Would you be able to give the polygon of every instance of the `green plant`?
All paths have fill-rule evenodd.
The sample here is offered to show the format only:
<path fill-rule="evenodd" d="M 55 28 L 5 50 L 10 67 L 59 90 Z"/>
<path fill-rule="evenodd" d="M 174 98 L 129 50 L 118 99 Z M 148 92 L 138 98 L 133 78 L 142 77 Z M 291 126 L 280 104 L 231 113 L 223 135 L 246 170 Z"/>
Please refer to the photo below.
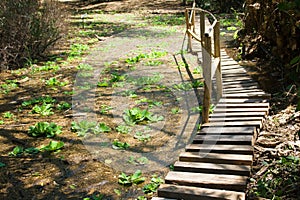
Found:
<path fill-rule="evenodd" d="M 48 104 L 54 103 L 57 101 L 50 96 L 43 96 L 41 97 L 35 98 L 25 101 L 22 103 L 22 107 L 25 107 L 37 104 L 45 104 L 43 103 Z"/>
<path fill-rule="evenodd" d="M 195 74 L 202 74 L 202 70 L 203 71 L 201 66 L 198 66 L 194 68 L 192 73 Z"/>
<path fill-rule="evenodd" d="M 145 103 L 148 104 L 149 108 L 152 108 L 154 106 L 162 106 L 163 103 L 159 101 L 149 100 L 151 99 L 145 98 L 141 98 L 143 99 L 136 100 L 135 103 L 137 104 L 141 104 Z"/>
<path fill-rule="evenodd" d="M 71 129 L 73 132 L 77 132 L 77 136 L 84 137 L 82 136 L 86 136 L 87 133 L 100 134 L 98 133 L 109 132 L 111 131 L 111 128 L 109 127 L 104 123 L 98 123 L 94 121 L 91 121 L 83 120 L 77 123 L 75 121 L 71 123 Z"/>
<path fill-rule="evenodd" d="M 148 163 L 150 161 L 145 157 L 136 158 L 132 156 L 130 156 L 128 160 L 129 163 L 137 165 L 144 165 Z"/>
<path fill-rule="evenodd" d="M 0 125 L 3 125 L 4 123 L 4 121 L 2 120 L 0 120 Z"/>
<path fill-rule="evenodd" d="M 0 162 L 0 168 L 5 167 L 7 165 L 4 163 Z"/>
<path fill-rule="evenodd" d="M 158 26 L 168 26 L 166 25 L 172 26 L 181 25 L 185 23 L 185 19 L 183 15 L 166 14 L 162 14 L 160 15 L 156 15 L 145 18 L 149 21 L 150 24 Z"/>
<path fill-rule="evenodd" d="M 157 175 L 153 175 L 151 179 L 151 183 L 147 184 L 143 187 L 143 192 L 146 194 L 152 193 L 156 192 L 156 191 L 160 185 L 160 184 L 164 183 L 163 179 L 160 179 L 162 178 L 155 176 Z"/>
<path fill-rule="evenodd" d="M 101 200 L 105 197 L 104 196 L 103 194 L 97 194 L 99 195 L 94 195 L 90 198 L 85 198 L 82 200 Z"/>
<path fill-rule="evenodd" d="M 138 124 L 136 123 L 149 122 L 154 122 L 161 121 L 165 118 L 163 116 L 159 116 L 155 115 L 147 110 L 143 110 L 137 107 L 135 107 L 131 109 L 127 109 L 124 111 L 123 118 L 126 123 L 126 124 L 131 125 Z"/>
<path fill-rule="evenodd" d="M 56 123 L 50 122 L 52 123 L 44 122 L 39 122 L 34 125 L 35 126 L 30 126 L 29 129 L 28 133 L 30 136 L 37 137 L 44 136 L 49 137 L 53 137 L 59 134 L 61 134 L 62 130 L 62 127 L 55 124 Z"/>
<path fill-rule="evenodd" d="M 131 145 L 125 142 L 124 143 L 119 141 L 120 140 L 115 139 L 112 144 L 112 147 L 113 149 L 122 150 L 128 149 L 130 146 Z"/>
<path fill-rule="evenodd" d="M 181 83 L 173 85 L 173 88 L 180 91 L 188 91 L 192 89 L 193 87 L 192 83 L 186 82 L 188 83 Z"/>
<path fill-rule="evenodd" d="M 9 111 L 6 112 L 2 114 L 4 115 L 1 115 L 5 118 L 10 119 L 14 117 L 14 115 Z"/>
<path fill-rule="evenodd" d="M 192 82 L 192 87 L 194 88 L 203 87 L 204 86 L 204 82 L 202 81 L 196 80 Z"/>
<path fill-rule="evenodd" d="M 146 142 L 150 140 L 151 139 L 151 135 L 149 134 L 145 134 L 145 136 L 143 132 L 137 132 L 134 136 L 134 138 L 140 140 L 138 141 Z"/>
<path fill-rule="evenodd" d="M 77 58 L 82 55 L 88 50 L 89 50 L 89 46 L 84 44 L 74 43 L 76 44 L 72 44 L 70 47 L 69 58 L 67 59 Z"/>
<path fill-rule="evenodd" d="M 143 76 L 138 78 L 136 77 L 129 79 L 130 82 L 138 86 L 151 85 L 157 84 L 160 81 L 164 78 L 164 76 L 158 73 L 155 73 L 151 76 Z"/>
<path fill-rule="evenodd" d="M 289 198 L 289 194 L 294 194 L 298 190 L 296 184 L 300 182 L 299 167 L 300 161 L 299 157 L 291 156 L 283 157 L 277 160 L 275 164 L 271 165 L 268 169 L 259 179 L 256 183 L 255 192 L 254 190 L 255 195 L 261 197 L 271 199 L 276 199 Z M 270 164 L 265 163 L 268 165 Z"/>
<path fill-rule="evenodd" d="M 71 108 L 72 106 L 70 103 L 66 102 L 62 101 L 64 102 L 60 102 L 57 106 L 57 109 L 60 110 L 67 110 Z"/>
<path fill-rule="evenodd" d="M 43 145 L 40 149 L 40 151 L 46 151 L 50 152 L 57 151 L 63 148 L 64 146 L 64 142 L 60 141 L 50 141 L 48 145 L 44 146 Z"/>
<path fill-rule="evenodd" d="M 191 108 L 191 111 L 196 113 L 197 112 L 201 114 L 203 110 L 203 106 L 197 106 L 199 107 L 195 107 Z M 209 109 L 209 113 L 212 114 L 215 108 L 216 107 L 212 104 L 211 104 Z"/>
<path fill-rule="evenodd" d="M 39 114 L 43 116 L 49 116 L 54 114 L 54 112 L 52 112 L 52 106 L 54 105 L 50 104 L 43 103 L 40 107 L 40 105 L 35 105 L 32 109 L 31 113 L 35 113 Z"/>
<path fill-rule="evenodd" d="M 109 112 L 109 111 L 113 109 L 113 107 L 106 105 L 102 104 L 100 107 L 100 112 L 101 114 L 105 114 Z"/>
<path fill-rule="evenodd" d="M 148 199 L 144 196 L 139 196 L 138 195 L 137 200 L 146 200 Z"/>
<path fill-rule="evenodd" d="M 60 86 L 62 87 L 67 85 L 68 83 L 68 81 L 66 81 L 62 82 L 57 79 L 54 77 L 52 77 L 45 81 L 46 86 L 54 87 L 56 86 Z"/>
<path fill-rule="evenodd" d="M 81 70 L 88 71 L 92 71 L 94 69 L 93 66 L 92 66 L 89 64 L 84 63 L 80 63 L 76 68 L 76 69 Z"/>
<path fill-rule="evenodd" d="M 55 62 L 51 61 L 47 61 L 43 66 L 37 67 L 32 67 L 32 71 L 34 72 L 39 71 L 49 71 L 51 70 L 56 71 L 60 69 L 59 65 Z"/>
<path fill-rule="evenodd" d="M 1 84 L 0 87 L 1 88 L 3 93 L 6 94 L 8 94 L 10 91 L 15 89 L 18 88 L 18 85 L 16 80 L 7 80 L 5 81 L 6 83 Z"/>
<path fill-rule="evenodd" d="M 10 152 L 9 155 L 10 156 L 15 156 L 13 157 L 21 155 L 24 151 L 23 147 L 19 146 L 17 146 L 13 149 L 14 150 Z"/>
<path fill-rule="evenodd" d="M 172 108 L 171 111 L 172 114 L 175 114 L 179 113 L 180 110 L 177 106 L 176 108 Z"/>
<path fill-rule="evenodd" d="M 137 170 L 134 174 L 130 175 L 126 175 L 126 174 L 122 172 L 119 176 L 118 179 L 118 183 L 125 186 L 132 186 L 130 185 L 134 184 L 136 185 L 141 183 L 145 181 L 145 177 L 142 177 L 142 172 L 139 170 Z"/>
<path fill-rule="evenodd" d="M 105 80 L 105 81 L 98 82 L 97 85 L 99 87 L 108 87 L 109 85 L 109 81 Z"/>
<path fill-rule="evenodd" d="M 158 66 L 163 64 L 163 62 L 158 60 L 151 60 L 147 62 L 146 65 L 149 66 Z"/>
<path fill-rule="evenodd" d="M 120 125 L 116 127 L 117 132 L 124 134 L 129 134 L 127 133 L 131 132 L 132 129 L 128 126 L 124 125 Z"/>

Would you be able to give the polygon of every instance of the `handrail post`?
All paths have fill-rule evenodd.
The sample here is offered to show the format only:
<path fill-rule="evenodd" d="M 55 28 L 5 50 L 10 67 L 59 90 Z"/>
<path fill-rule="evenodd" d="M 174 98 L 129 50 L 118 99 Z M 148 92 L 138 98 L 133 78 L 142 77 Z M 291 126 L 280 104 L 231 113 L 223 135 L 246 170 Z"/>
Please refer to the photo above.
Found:
<path fill-rule="evenodd" d="M 196 11 L 194 8 L 192 11 L 192 20 L 191 21 L 193 30 L 192 30 L 195 34 L 196 32 L 195 21 L 196 15 Z"/>
<path fill-rule="evenodd" d="M 214 54 L 216 58 L 219 58 L 219 63 L 216 69 L 216 76 L 217 94 L 217 100 L 218 102 L 223 95 L 222 79 L 221 64 L 220 47 L 220 23 L 221 22 L 217 21 L 215 26 L 214 27 Z"/>
<path fill-rule="evenodd" d="M 205 15 L 203 11 L 201 11 L 200 14 L 200 33 L 201 41 L 204 41 L 205 25 Z"/>
<path fill-rule="evenodd" d="M 203 73 L 205 81 L 204 82 L 204 96 L 202 108 L 202 122 L 204 123 L 208 123 L 209 119 L 210 102 L 211 98 L 212 87 L 211 72 L 212 66 L 211 49 L 212 51 L 211 42 L 211 38 L 207 33 L 204 37 L 204 47 L 202 48 L 203 62 Z"/>
<path fill-rule="evenodd" d="M 187 29 L 186 33 L 188 38 L 188 50 L 192 51 L 192 37 L 188 31 L 190 28 L 189 16 L 189 12 L 187 8 L 185 11 L 186 25 L 186 31 Z"/>

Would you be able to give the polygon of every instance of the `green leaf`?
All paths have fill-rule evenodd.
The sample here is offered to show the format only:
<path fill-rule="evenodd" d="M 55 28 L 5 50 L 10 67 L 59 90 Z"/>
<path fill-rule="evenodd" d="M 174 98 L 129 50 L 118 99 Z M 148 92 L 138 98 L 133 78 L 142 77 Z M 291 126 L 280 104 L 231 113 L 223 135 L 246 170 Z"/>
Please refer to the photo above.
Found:
<path fill-rule="evenodd" d="M 56 151 L 64 147 L 64 142 L 60 141 L 59 142 L 55 141 L 50 141 L 48 145 L 46 146 L 41 147 L 40 150 L 43 151 Z"/>
<path fill-rule="evenodd" d="M 290 65 L 293 65 L 299 62 L 300 62 L 300 56 L 298 56 L 294 57 L 290 62 Z"/>
<path fill-rule="evenodd" d="M 7 165 L 4 163 L 0 162 L 0 168 L 5 167 Z"/>
<path fill-rule="evenodd" d="M 34 147 L 29 147 L 31 148 L 26 148 L 25 151 L 25 153 L 32 154 L 40 153 L 39 152 L 40 150 L 38 148 Z"/>
<path fill-rule="evenodd" d="M 23 153 L 24 152 L 23 147 L 19 146 L 16 146 L 13 150 L 13 151 L 9 153 L 9 156 L 17 156 Z"/>

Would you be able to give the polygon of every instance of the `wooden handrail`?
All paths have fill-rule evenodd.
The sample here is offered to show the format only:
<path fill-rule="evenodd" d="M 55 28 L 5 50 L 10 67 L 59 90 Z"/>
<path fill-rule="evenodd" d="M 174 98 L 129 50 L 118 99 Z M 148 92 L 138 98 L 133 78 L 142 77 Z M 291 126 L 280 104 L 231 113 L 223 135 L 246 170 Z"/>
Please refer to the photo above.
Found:
<path fill-rule="evenodd" d="M 188 38 L 188 49 L 192 51 L 192 39 L 193 39 L 201 43 L 202 48 L 203 70 L 203 75 L 205 80 L 204 85 L 204 97 L 203 101 L 202 122 L 207 123 L 209 118 L 210 102 L 212 90 L 212 79 L 214 75 L 216 75 L 217 93 L 217 98 L 218 100 L 223 96 L 222 87 L 221 60 L 220 59 L 220 23 L 212 13 L 208 11 L 204 10 L 200 8 L 195 8 L 195 1 L 193 7 L 194 8 L 187 8 L 185 12 L 186 20 L 186 31 Z M 212 24 L 210 24 L 208 31 L 205 31 L 205 14 L 209 14 L 214 20 Z M 195 22 L 196 12 L 200 12 L 200 32 L 198 35 L 196 32 L 196 26 Z M 213 62 L 213 58 L 218 60 Z M 213 37 L 213 43 L 211 42 Z"/>

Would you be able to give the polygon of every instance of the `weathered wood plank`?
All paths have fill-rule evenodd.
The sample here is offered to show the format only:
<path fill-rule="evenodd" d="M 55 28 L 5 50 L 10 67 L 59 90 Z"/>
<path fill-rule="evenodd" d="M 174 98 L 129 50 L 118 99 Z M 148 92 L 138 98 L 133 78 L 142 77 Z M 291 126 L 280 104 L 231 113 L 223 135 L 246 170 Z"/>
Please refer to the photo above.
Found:
<path fill-rule="evenodd" d="M 231 175 L 227 175 L 211 174 L 202 173 L 182 172 L 173 171 L 169 172 L 165 179 L 166 184 L 171 184 L 173 183 L 181 185 L 192 186 L 203 187 L 217 189 L 224 189 L 238 191 L 243 191 L 245 188 L 248 176 Z"/>
<path fill-rule="evenodd" d="M 220 135 L 207 133 L 207 135 L 199 134 L 194 137 L 193 143 L 196 144 L 205 143 L 212 144 L 232 144 L 247 145 L 251 145 L 253 142 L 253 136 L 251 135 L 235 135 L 237 134 L 229 135 Z"/>
<path fill-rule="evenodd" d="M 251 108 L 247 107 L 241 108 L 231 108 L 233 107 L 225 108 L 220 108 L 216 107 L 213 112 L 216 113 L 230 113 L 234 112 L 241 113 L 246 112 L 246 113 L 250 112 L 248 113 L 255 112 L 263 112 L 267 113 L 268 109 L 264 108 Z"/>
<path fill-rule="evenodd" d="M 220 123 L 224 122 L 228 122 L 245 121 L 262 121 L 263 119 L 263 117 L 261 116 L 237 116 L 239 117 L 233 116 L 226 116 L 226 114 L 222 115 L 224 116 L 214 117 L 210 117 L 209 120 L 211 122 L 220 122 Z"/>
<path fill-rule="evenodd" d="M 199 151 L 215 153 L 224 153 L 229 154 L 227 153 L 235 154 L 252 155 L 253 153 L 253 147 L 250 145 L 225 145 L 217 144 L 213 145 L 209 144 L 190 144 L 186 146 L 186 151 L 189 152 L 199 152 Z"/>
<path fill-rule="evenodd" d="M 152 200 L 178 200 L 176 199 L 165 198 L 159 197 L 152 197 Z"/>
<path fill-rule="evenodd" d="M 208 134 L 213 135 L 213 134 L 224 135 L 251 135 L 254 133 L 255 129 L 255 127 L 254 126 L 251 126 L 247 127 L 221 127 L 223 128 L 215 127 L 202 127 L 200 131 L 196 133 L 199 135 L 204 135 Z"/>
<path fill-rule="evenodd" d="M 266 94 L 263 90 L 259 89 L 246 89 L 246 88 L 243 90 L 239 90 L 233 91 L 231 90 L 227 91 L 229 90 L 224 90 L 224 92 L 226 95 L 231 94 L 235 94 L 239 95 L 241 94 L 245 95 L 243 94 L 252 95 L 256 93 L 259 93 Z"/>
<path fill-rule="evenodd" d="M 230 112 L 232 113 L 226 112 L 225 108 L 223 112 L 215 112 L 209 116 L 212 117 L 224 117 L 224 115 L 227 117 L 240 117 L 238 116 L 242 117 L 249 116 L 249 117 L 254 116 L 258 116 L 262 117 L 266 116 L 266 111 L 256 112 Z"/>
<path fill-rule="evenodd" d="M 204 162 L 221 164 L 225 164 L 244 165 L 251 165 L 252 163 L 252 155 L 232 154 L 211 153 L 210 153 L 190 152 L 182 152 L 179 157 L 179 161 L 192 162 Z"/>
<path fill-rule="evenodd" d="M 252 107 L 261 108 L 269 109 L 269 103 L 248 103 L 244 102 L 242 103 L 218 103 L 216 107 L 219 108 L 225 107 L 230 108 L 232 107 L 237 108 L 235 107 L 242 108 L 246 107 L 249 108 L 254 108 Z"/>
<path fill-rule="evenodd" d="M 158 195 L 161 196 L 165 196 L 169 198 L 181 199 L 188 200 L 244 200 L 245 198 L 245 194 L 244 192 L 240 192 L 223 190 L 211 189 L 207 188 L 203 188 L 188 186 L 173 185 L 167 184 L 162 184 L 158 190 Z"/>
<path fill-rule="evenodd" d="M 190 162 L 186 162 L 176 161 L 174 165 L 174 170 L 177 171 L 194 172 L 198 173 L 225 174 L 238 175 L 249 176 L 251 167 L 248 165 L 236 165 L 222 164 L 208 163 Z"/>
<path fill-rule="evenodd" d="M 201 126 L 206 127 L 231 127 L 248 126 L 252 126 L 259 127 L 259 129 L 262 125 L 262 121 L 261 120 L 253 121 L 228 121 L 224 120 L 226 121 L 220 121 L 214 122 L 214 121 L 207 123 L 206 123 Z"/>
<path fill-rule="evenodd" d="M 229 104 L 234 103 L 267 103 L 268 101 L 268 100 L 260 98 L 257 99 L 253 98 L 250 99 L 246 98 L 242 99 L 244 98 L 235 99 L 237 98 L 221 98 L 219 101 L 220 104 L 223 103 Z"/>

